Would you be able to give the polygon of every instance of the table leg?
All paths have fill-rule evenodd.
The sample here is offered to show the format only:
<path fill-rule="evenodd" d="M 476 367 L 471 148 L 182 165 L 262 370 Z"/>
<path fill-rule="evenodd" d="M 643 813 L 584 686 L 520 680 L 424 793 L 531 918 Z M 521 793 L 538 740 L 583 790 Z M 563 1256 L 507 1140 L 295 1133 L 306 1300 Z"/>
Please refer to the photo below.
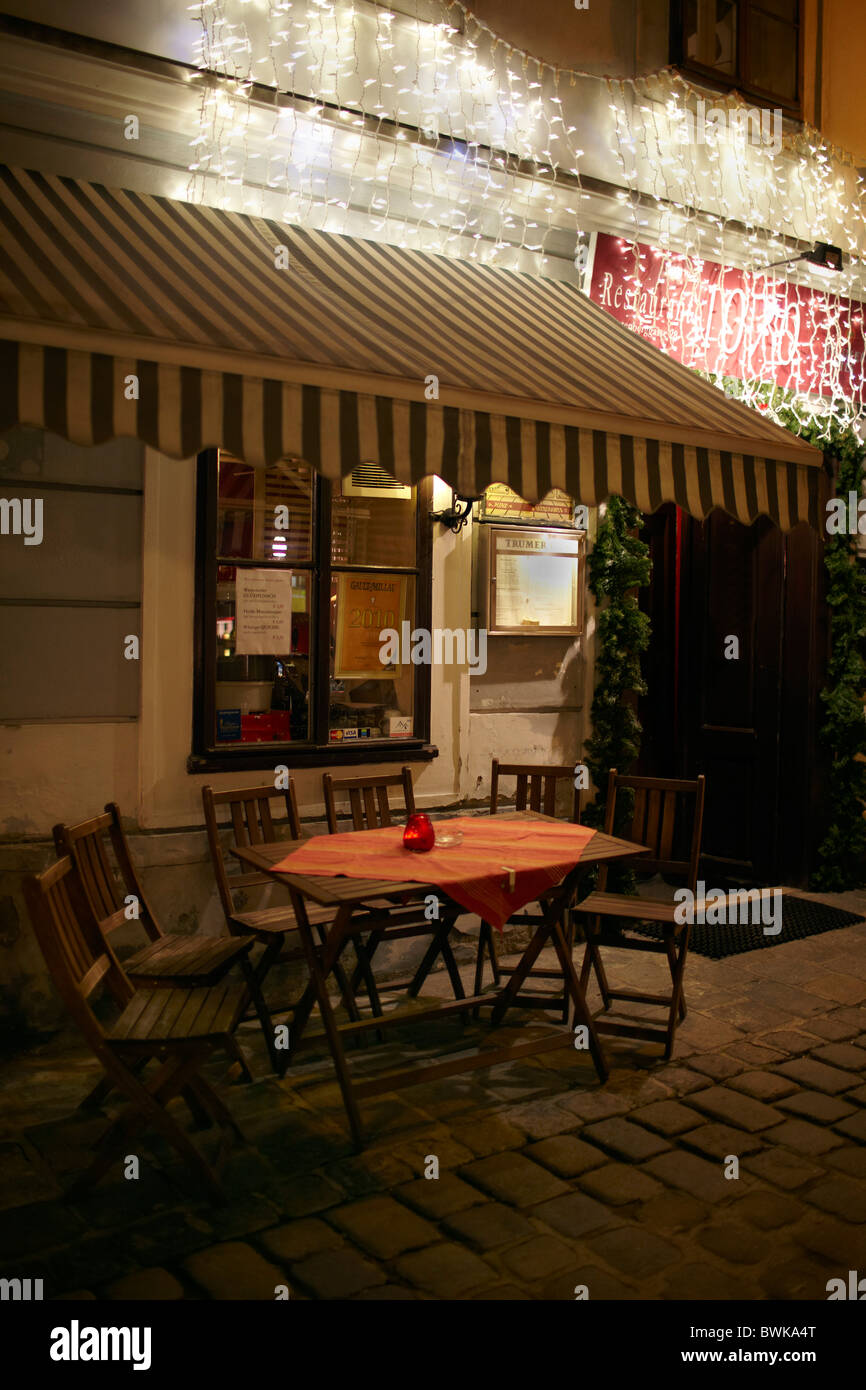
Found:
<path fill-rule="evenodd" d="M 247 955 L 243 956 L 242 967 L 251 1000 L 258 1016 L 272 1068 L 278 1076 L 283 1076 L 288 1060 L 278 1057 L 272 1017 L 262 993 L 262 984 L 270 969 L 279 957 L 283 947 L 282 937 L 276 937 L 269 940 L 258 963 L 254 969 Z"/>
<path fill-rule="evenodd" d="M 383 928 L 371 931 L 365 943 L 356 937 L 354 943 L 358 962 L 350 979 L 350 987 L 354 996 L 358 992 L 362 981 L 366 984 L 371 1006 L 374 1014 L 381 1015 L 382 1009 L 375 981 L 372 975 L 372 963 L 373 957 L 383 937 Z"/>
<path fill-rule="evenodd" d="M 573 1007 L 572 1024 L 579 1024 L 587 1027 L 590 1053 L 597 1073 L 602 1082 L 606 1081 L 609 1073 L 586 1001 L 585 994 L 562 929 L 563 915 L 571 898 L 571 885 L 567 884 L 567 890 L 541 904 L 543 918 L 510 979 L 500 994 L 492 1012 L 492 1023 L 498 1024 L 523 985 L 542 950 L 549 940 L 554 947 L 563 973 L 563 982 L 566 998 L 571 1000 Z"/>
<path fill-rule="evenodd" d="M 499 1023 L 531 971 L 532 967 L 546 944 L 551 932 L 550 922 L 545 917 L 536 930 L 518 965 L 500 994 L 492 1012 L 491 1021 L 494 1025 Z"/>
<path fill-rule="evenodd" d="M 438 955 L 442 954 L 456 1000 L 466 997 L 453 953 L 448 938 L 451 930 L 460 914 L 460 910 L 446 910 L 416 971 L 408 990 L 408 996 L 413 998 L 417 996 Z"/>
<path fill-rule="evenodd" d="M 333 966 L 333 972 L 339 988 L 343 1004 L 350 1020 L 354 1022 L 360 1021 L 361 1015 L 355 999 L 355 990 L 354 985 L 349 979 L 343 966 L 336 960 Z M 317 924 L 316 930 L 321 944 L 323 947 L 327 936 L 322 924 Z"/>
<path fill-rule="evenodd" d="M 321 943 L 317 950 L 321 953 L 321 963 L 324 979 L 334 970 L 335 965 L 348 939 L 341 925 L 339 933 L 335 930 L 338 922 L 346 922 L 351 913 L 342 908 L 327 929 L 321 924 L 316 924 Z M 293 1051 L 299 1042 L 307 1024 L 314 1004 L 317 1000 L 313 981 L 311 977 L 293 1013 Z M 296 918 L 298 917 L 298 902 L 304 903 L 298 894 L 297 902 L 293 894 L 293 902 Z M 304 909 L 305 918 L 310 932 L 310 940 L 313 941 L 312 931 Z M 313 950 L 317 949 L 313 942 Z"/>
<path fill-rule="evenodd" d="M 609 1072 L 587 1004 L 584 991 L 574 965 L 572 951 L 567 944 L 562 929 L 561 920 L 558 916 L 552 926 L 553 943 L 563 972 L 566 995 L 571 997 L 574 1008 L 571 1026 L 582 1025 L 587 1028 L 589 1048 L 595 1068 L 601 1082 L 605 1082 L 608 1078 Z"/>
<path fill-rule="evenodd" d="M 352 915 L 352 906 L 341 907 L 329 929 L 320 955 L 316 948 L 302 898 L 293 893 L 295 912 L 302 943 L 306 955 L 312 991 L 319 1008 L 353 1138 L 359 1149 L 363 1146 L 363 1132 L 359 1109 L 352 1088 L 351 1078 L 337 1023 L 328 997 L 327 978 L 335 964 L 345 940 L 345 928 Z M 312 1000 L 306 1012 L 308 1018 Z"/>

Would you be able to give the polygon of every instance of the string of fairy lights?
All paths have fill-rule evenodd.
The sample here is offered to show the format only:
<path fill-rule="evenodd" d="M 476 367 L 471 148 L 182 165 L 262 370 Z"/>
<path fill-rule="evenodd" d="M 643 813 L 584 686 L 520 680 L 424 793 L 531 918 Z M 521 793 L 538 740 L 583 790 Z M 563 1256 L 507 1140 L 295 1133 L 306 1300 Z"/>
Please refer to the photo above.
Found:
<path fill-rule="evenodd" d="M 781 318 L 794 314 L 801 350 L 813 366 L 794 402 L 803 419 L 829 406 L 837 419 L 866 423 L 866 342 L 858 300 L 866 298 L 866 184 L 849 154 L 828 145 L 815 129 L 748 111 L 740 96 L 713 97 L 714 120 L 694 87 L 669 68 L 641 79 L 601 78 L 543 62 L 505 42 L 456 0 L 440 0 L 438 21 L 393 12 L 372 0 L 202 0 L 189 8 L 201 24 L 196 56 L 202 79 L 198 127 L 191 141 L 189 199 L 311 227 L 469 259 L 485 264 L 577 279 L 585 262 L 587 233 L 600 226 L 619 235 L 624 283 L 639 289 L 647 273 L 648 247 L 660 272 L 678 276 L 678 355 L 697 345 L 705 327 L 699 281 L 705 261 L 742 268 L 746 285 Z M 843 248 L 845 268 L 828 285 L 784 267 L 760 271 L 820 240 Z M 749 365 L 754 380 L 773 381 L 792 344 L 781 328 L 752 343 Z M 719 385 L 724 374 L 721 360 L 708 369 Z"/>

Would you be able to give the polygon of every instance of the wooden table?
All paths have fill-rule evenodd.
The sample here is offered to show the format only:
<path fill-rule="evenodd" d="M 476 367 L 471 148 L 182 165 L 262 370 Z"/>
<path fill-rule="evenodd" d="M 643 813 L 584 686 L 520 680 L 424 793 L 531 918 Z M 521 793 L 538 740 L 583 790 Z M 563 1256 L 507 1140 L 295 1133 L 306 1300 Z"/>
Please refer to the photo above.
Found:
<path fill-rule="evenodd" d="M 565 915 L 574 899 L 580 877 L 594 865 L 646 852 L 644 846 L 596 832 L 571 870 L 539 899 L 541 922 L 504 988 L 465 997 L 458 977 L 456 992 L 463 996 L 411 1011 L 399 1010 L 338 1025 L 328 994 L 327 981 L 348 941 L 381 925 L 404 904 L 416 902 L 435 892 L 446 905 L 439 923 L 431 923 L 433 938 L 426 957 L 437 954 L 455 922 L 466 909 L 450 901 L 442 888 L 429 883 L 278 872 L 275 866 L 302 842 L 287 840 L 234 849 L 232 853 L 248 867 L 270 876 L 289 890 L 311 979 L 294 1014 L 291 1030 L 292 1055 L 298 1046 L 314 1004 L 318 1005 L 354 1139 L 360 1148 L 364 1140 L 358 1100 L 412 1085 L 575 1044 L 574 1030 L 582 1024 L 586 1029 L 590 1052 L 600 1081 L 607 1080 L 608 1070 L 564 932 Z M 493 1048 L 477 1048 L 457 1056 L 357 1083 L 352 1082 L 342 1039 L 369 1030 L 377 1030 L 400 1023 L 465 1012 L 492 1005 L 492 1025 L 498 1024 L 512 1003 L 520 1002 L 519 993 L 541 951 L 550 943 L 555 947 L 572 1013 L 565 1027 L 551 1035 Z M 317 946 L 306 910 L 306 901 L 335 909 L 334 920 L 325 927 L 325 940 Z M 509 820 L 556 819 L 533 812 L 499 814 L 505 839 Z"/>

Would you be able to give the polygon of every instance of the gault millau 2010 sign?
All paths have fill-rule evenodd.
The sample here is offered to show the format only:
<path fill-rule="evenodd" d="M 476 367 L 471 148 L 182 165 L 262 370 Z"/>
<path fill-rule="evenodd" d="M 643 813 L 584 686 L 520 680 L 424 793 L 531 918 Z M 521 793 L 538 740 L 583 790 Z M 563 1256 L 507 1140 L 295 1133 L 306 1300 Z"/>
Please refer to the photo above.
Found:
<path fill-rule="evenodd" d="M 639 242 L 636 246 L 606 234 L 598 232 L 589 290 L 590 298 L 625 325 L 690 368 L 747 380 L 758 380 L 807 394 L 841 396 L 857 402 L 863 401 L 866 358 L 862 303 L 831 293 L 787 283 L 770 273 L 751 273 L 697 258 L 665 253 Z"/>

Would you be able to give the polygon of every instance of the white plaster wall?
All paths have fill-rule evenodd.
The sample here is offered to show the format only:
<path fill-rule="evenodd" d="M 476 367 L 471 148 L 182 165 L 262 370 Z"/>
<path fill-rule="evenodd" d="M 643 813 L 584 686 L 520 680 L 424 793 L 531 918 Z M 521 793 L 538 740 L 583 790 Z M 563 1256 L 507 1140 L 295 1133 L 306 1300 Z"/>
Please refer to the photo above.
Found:
<path fill-rule="evenodd" d="M 558 714 L 529 712 L 504 714 L 476 712 L 471 715 L 469 744 L 472 799 L 489 800 L 491 763 L 494 756 L 504 762 L 576 764 L 583 737 L 583 711 L 565 710 Z M 503 789 L 506 796 L 513 791 L 513 781 Z"/>
<path fill-rule="evenodd" d="M 137 808 L 138 752 L 138 725 L 133 721 L 105 723 L 47 723 L 0 726 L 0 834 L 15 839 L 50 836 L 53 825 L 62 819 L 72 822 L 100 813 L 107 799 L 117 799 L 125 815 L 134 816 Z"/>

